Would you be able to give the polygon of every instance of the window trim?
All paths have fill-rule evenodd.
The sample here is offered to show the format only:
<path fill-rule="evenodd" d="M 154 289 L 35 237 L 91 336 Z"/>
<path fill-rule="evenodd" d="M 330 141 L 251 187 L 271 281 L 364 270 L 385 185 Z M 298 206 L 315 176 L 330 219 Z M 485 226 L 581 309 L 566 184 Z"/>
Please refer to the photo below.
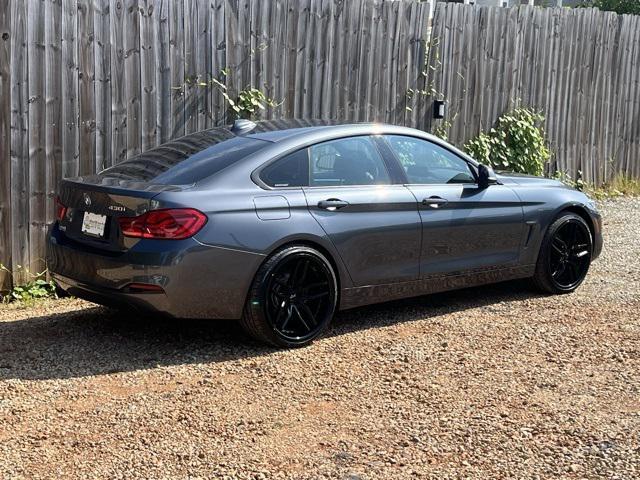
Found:
<path fill-rule="evenodd" d="M 381 140 L 385 142 L 385 146 L 389 150 L 389 154 L 393 156 L 393 159 L 396 163 L 398 167 L 403 173 L 406 186 L 437 186 L 478 185 L 478 174 L 477 167 L 464 158 L 445 146 L 427 139 L 412 135 L 390 133 L 380 134 Z M 443 149 L 452 155 L 466 163 L 474 179 L 474 183 L 411 183 L 397 154 L 394 150 L 388 138 L 389 136 L 400 137 L 405 137 L 429 143 Z"/>

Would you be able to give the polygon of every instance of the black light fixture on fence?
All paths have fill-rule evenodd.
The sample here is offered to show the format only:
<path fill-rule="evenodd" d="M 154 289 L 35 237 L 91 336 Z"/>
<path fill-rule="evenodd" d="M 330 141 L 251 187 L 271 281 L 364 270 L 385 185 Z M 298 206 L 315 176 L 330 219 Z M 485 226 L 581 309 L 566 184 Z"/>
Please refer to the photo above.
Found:
<path fill-rule="evenodd" d="M 436 119 L 441 119 L 445 118 L 446 112 L 446 102 L 441 100 L 435 100 L 433 103 L 433 118 Z"/>

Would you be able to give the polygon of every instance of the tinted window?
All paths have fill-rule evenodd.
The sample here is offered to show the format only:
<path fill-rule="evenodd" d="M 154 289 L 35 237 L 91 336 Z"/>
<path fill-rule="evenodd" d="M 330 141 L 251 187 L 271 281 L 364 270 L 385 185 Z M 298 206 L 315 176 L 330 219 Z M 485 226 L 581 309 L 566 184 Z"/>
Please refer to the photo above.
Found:
<path fill-rule="evenodd" d="M 310 186 L 369 185 L 390 184 L 390 178 L 385 166 L 384 162 L 377 149 L 369 137 L 352 137 L 318 144 L 310 147 Z"/>
<path fill-rule="evenodd" d="M 100 176 L 127 180 L 142 181 L 160 184 L 168 184 L 181 185 L 194 183 L 212 175 L 268 145 L 268 142 L 244 137 L 237 137 L 227 130 L 219 128 L 191 134 L 158 147 L 154 148 L 101 172 Z"/>
<path fill-rule="evenodd" d="M 431 142 L 411 137 L 397 136 L 386 136 L 392 148 L 398 157 L 407 176 L 409 183 L 416 184 L 448 184 L 475 183 L 475 179 L 467 162 L 449 151 Z"/>
<path fill-rule="evenodd" d="M 263 182 L 272 187 L 294 187 L 307 186 L 309 182 L 309 172 L 308 149 L 303 149 L 279 159 L 262 170 L 260 176 Z"/>

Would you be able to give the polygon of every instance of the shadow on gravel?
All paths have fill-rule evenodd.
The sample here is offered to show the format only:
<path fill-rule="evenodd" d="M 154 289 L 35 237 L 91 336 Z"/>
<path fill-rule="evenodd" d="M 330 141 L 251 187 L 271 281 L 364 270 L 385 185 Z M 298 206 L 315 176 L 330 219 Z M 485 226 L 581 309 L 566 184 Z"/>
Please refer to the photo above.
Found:
<path fill-rule="evenodd" d="M 153 368 L 160 366 L 215 362 L 271 354 L 274 349 L 253 342 L 244 337 L 236 322 L 226 321 L 186 320 L 136 316 L 100 307 L 33 318 L 11 322 L 0 322 L 0 379 L 55 379 L 80 377 Z M 511 282 L 484 287 L 468 289 L 359 308 L 339 314 L 327 335 L 336 336 L 351 332 L 433 317 L 441 314 L 499 303 L 536 297 L 526 282 Z"/>

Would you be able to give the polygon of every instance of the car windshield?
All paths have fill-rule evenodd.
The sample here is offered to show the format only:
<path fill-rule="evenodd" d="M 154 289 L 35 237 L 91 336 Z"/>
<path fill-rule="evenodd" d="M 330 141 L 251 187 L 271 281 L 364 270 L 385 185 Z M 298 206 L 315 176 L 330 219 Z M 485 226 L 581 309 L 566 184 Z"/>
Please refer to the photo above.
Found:
<path fill-rule="evenodd" d="M 236 136 L 227 129 L 213 129 L 183 137 L 143 153 L 101 172 L 99 176 L 169 185 L 183 185 L 192 184 L 217 173 L 229 166 L 269 145 L 266 141 Z"/>

